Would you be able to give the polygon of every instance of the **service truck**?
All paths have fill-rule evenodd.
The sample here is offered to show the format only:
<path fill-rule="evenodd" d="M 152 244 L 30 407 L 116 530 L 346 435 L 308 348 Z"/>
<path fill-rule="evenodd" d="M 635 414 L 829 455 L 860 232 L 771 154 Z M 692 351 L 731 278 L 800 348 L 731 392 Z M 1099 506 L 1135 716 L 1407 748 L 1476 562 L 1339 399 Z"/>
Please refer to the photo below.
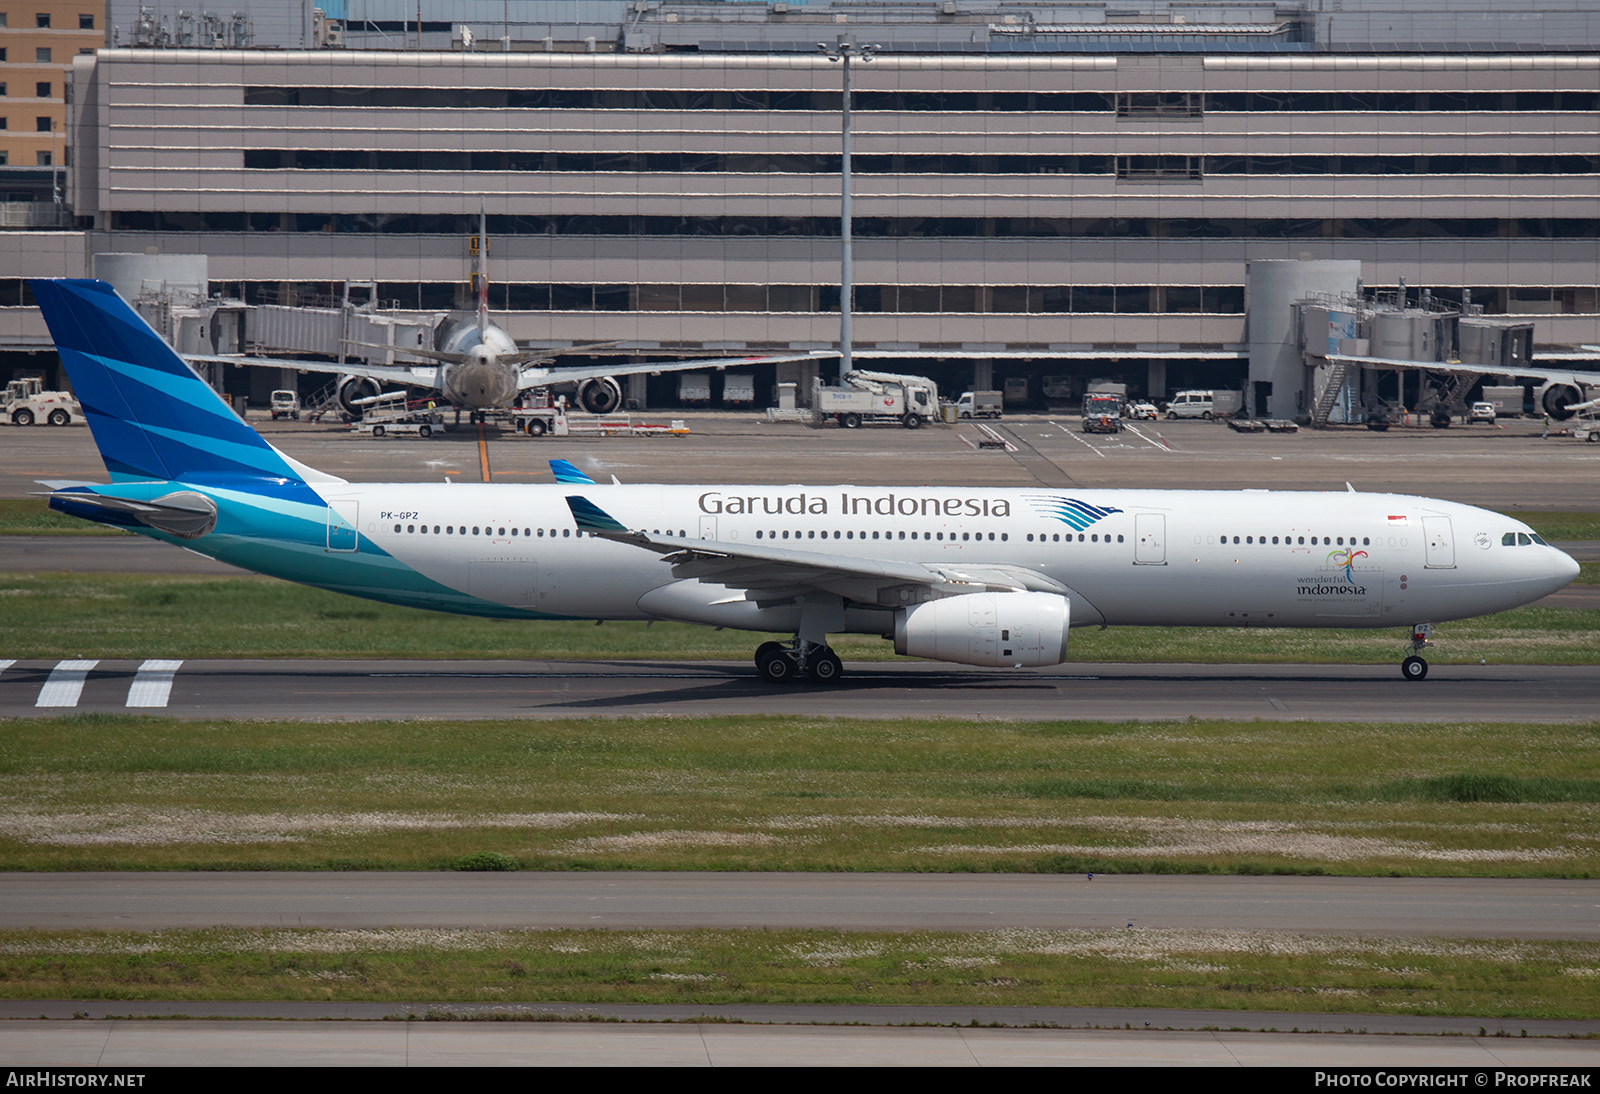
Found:
<path fill-rule="evenodd" d="M 937 386 L 925 377 L 853 369 L 842 377 L 839 386 L 825 385 L 819 377 L 813 387 L 813 404 L 815 419 L 819 422 L 834 420 L 843 428 L 857 428 L 866 423 L 898 423 L 908 428 L 918 428 L 928 421 L 937 420 L 939 401 Z"/>
<path fill-rule="evenodd" d="M 710 402 L 711 396 L 711 386 L 710 373 L 679 373 L 678 378 L 678 398 L 681 403 L 695 405 L 702 405 Z"/>
<path fill-rule="evenodd" d="M 977 418 L 1001 418 L 1003 411 L 1003 397 L 1001 392 L 997 390 L 963 392 L 957 400 L 957 417 L 966 419 Z"/>
<path fill-rule="evenodd" d="M 4 416 L 15 425 L 29 426 L 41 421 L 53 425 L 65 425 L 85 421 L 81 407 L 71 392 L 43 390 L 41 377 L 35 376 L 12 380 L 7 384 L 4 395 Z"/>
<path fill-rule="evenodd" d="M 1485 385 L 1482 390 L 1482 400 L 1493 404 L 1496 417 L 1519 417 L 1523 414 L 1525 394 L 1522 386 L 1500 385 L 1502 386 Z"/>
<path fill-rule="evenodd" d="M 1084 395 L 1082 406 L 1082 431 L 1086 433 L 1116 433 L 1121 431 L 1123 427 L 1121 413 L 1123 402 L 1122 396 L 1115 392 L 1089 392 Z"/>
<path fill-rule="evenodd" d="M 724 405 L 751 405 L 755 400 L 754 375 L 747 372 L 724 372 L 723 377 L 722 401 Z"/>

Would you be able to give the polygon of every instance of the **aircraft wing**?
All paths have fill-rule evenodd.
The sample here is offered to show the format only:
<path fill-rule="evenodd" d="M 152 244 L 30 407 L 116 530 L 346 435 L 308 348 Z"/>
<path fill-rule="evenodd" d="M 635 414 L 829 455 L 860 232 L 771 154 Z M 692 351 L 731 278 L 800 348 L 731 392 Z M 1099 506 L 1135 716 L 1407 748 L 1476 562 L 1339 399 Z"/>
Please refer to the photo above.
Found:
<path fill-rule="evenodd" d="M 529 367 L 523 370 L 519 379 L 520 390 L 566 383 L 580 383 L 587 380 L 643 374 L 705 370 L 719 370 L 738 366 L 811 360 L 838 355 L 821 351 L 810 351 L 785 355 L 711 359 L 689 359 L 564 368 Z M 565 350 L 548 351 L 559 354 Z"/>
<path fill-rule="evenodd" d="M 1037 591 L 1067 595 L 1069 589 L 1037 572 L 1023 568 L 999 566 L 963 567 L 834 554 L 828 552 L 697 539 L 628 529 L 587 498 L 574 495 L 566 499 L 579 529 L 599 537 L 657 552 L 672 565 L 675 578 L 694 579 L 744 590 L 747 599 L 764 605 L 785 602 L 809 593 L 825 592 L 861 603 L 894 606 L 963 593 Z M 900 595 L 913 590 L 917 595 Z"/>
<path fill-rule="evenodd" d="M 1341 362 L 1371 368 L 1402 369 L 1418 369 L 1430 371 L 1476 375 L 1505 375 L 1568 383 L 1580 388 L 1600 385 L 1600 373 L 1520 364 L 1512 368 L 1455 362 L 1440 362 L 1404 359 L 1396 359 L 1338 354 L 1328 354 L 1325 359 L 1331 362 Z"/>
<path fill-rule="evenodd" d="M 437 389 L 437 368 L 433 366 L 390 366 L 351 362 L 344 363 L 278 358 L 243 356 L 182 354 L 190 362 L 217 363 L 286 369 L 369 378 L 378 381 Z"/>

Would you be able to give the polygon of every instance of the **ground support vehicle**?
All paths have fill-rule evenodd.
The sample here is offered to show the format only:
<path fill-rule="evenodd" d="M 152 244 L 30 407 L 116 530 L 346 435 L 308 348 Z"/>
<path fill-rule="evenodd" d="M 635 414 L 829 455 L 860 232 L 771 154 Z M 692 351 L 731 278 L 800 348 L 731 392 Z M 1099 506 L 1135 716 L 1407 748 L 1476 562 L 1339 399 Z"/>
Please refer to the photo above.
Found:
<path fill-rule="evenodd" d="M 269 407 L 271 419 L 275 421 L 282 417 L 286 417 L 298 421 L 301 414 L 301 405 L 297 392 L 289 390 L 276 390 L 271 393 Z"/>
<path fill-rule="evenodd" d="M 1568 430 L 1575 439 L 1591 443 L 1600 442 L 1600 399 L 1593 399 L 1582 403 L 1573 404 L 1569 407 L 1576 415 Z"/>
<path fill-rule="evenodd" d="M 1243 406 L 1241 393 L 1228 391 L 1189 390 L 1178 392 L 1169 403 L 1166 416 L 1170 421 L 1182 418 L 1200 418 L 1208 420 L 1231 417 L 1239 413 Z"/>
<path fill-rule="evenodd" d="M 965 419 L 980 418 L 1001 419 L 1003 412 L 1003 397 L 1001 392 L 996 390 L 966 392 L 960 395 L 957 401 L 957 417 Z"/>
<path fill-rule="evenodd" d="M 1122 397 L 1118 394 L 1106 392 L 1090 392 L 1084 396 L 1082 410 L 1082 432 L 1087 433 L 1119 433 L 1123 427 L 1121 415 Z"/>
<path fill-rule="evenodd" d="M 1480 401 L 1470 404 L 1466 420 L 1468 424 L 1482 422 L 1493 425 L 1496 420 L 1496 408 L 1494 403 L 1489 401 Z"/>
<path fill-rule="evenodd" d="M 427 439 L 443 431 L 442 423 L 434 420 L 419 420 L 369 421 L 364 418 L 351 426 L 352 430 L 380 438 L 388 436 L 417 436 Z"/>
<path fill-rule="evenodd" d="M 432 400 L 408 401 L 404 392 L 392 392 L 356 401 L 362 413 L 360 420 L 353 425 L 351 429 L 380 438 L 389 435 L 414 435 L 426 438 L 444 430 L 444 414 Z"/>
<path fill-rule="evenodd" d="M 542 408 L 515 408 L 507 412 L 513 429 L 533 437 L 569 435 L 569 424 L 564 408 L 546 407 Z"/>
<path fill-rule="evenodd" d="M 82 409 L 75 397 L 69 391 L 44 391 L 42 377 L 35 376 L 12 380 L 7 384 L 4 395 L 4 416 L 15 425 L 27 426 L 42 422 L 52 425 L 65 425 L 84 421 Z"/>
<path fill-rule="evenodd" d="M 907 428 L 918 428 L 930 420 L 937 420 L 939 402 L 937 386 L 925 377 L 858 370 L 853 370 L 842 377 L 839 386 L 827 386 L 818 378 L 813 389 L 813 406 L 816 422 L 835 421 L 843 428 L 857 428 L 866 423 L 898 423 Z"/>
<path fill-rule="evenodd" d="M 755 399 L 754 377 L 751 373 L 725 372 L 723 378 L 722 405 L 746 405 L 753 404 Z"/>

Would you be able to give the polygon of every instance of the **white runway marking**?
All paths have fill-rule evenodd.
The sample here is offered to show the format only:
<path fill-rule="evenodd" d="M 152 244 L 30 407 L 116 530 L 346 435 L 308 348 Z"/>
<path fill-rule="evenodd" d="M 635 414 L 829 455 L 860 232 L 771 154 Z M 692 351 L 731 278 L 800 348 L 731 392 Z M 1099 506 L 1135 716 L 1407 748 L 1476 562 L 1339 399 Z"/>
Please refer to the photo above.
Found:
<path fill-rule="evenodd" d="M 58 663 L 41 689 L 35 705 L 40 708 L 53 707 L 73 707 L 77 705 L 88 674 L 98 664 L 98 660 L 66 660 Z"/>
<path fill-rule="evenodd" d="M 0 673 L 2 673 L 16 662 L 14 659 L 0 659 Z"/>
<path fill-rule="evenodd" d="M 150 659 L 141 664 L 130 686 L 126 703 L 127 707 L 154 708 L 167 707 L 175 673 L 184 663 L 180 660 L 168 660 Z"/>
<path fill-rule="evenodd" d="M 1125 428 L 1153 447 L 1170 454 L 1171 450 L 1163 443 L 1159 443 L 1147 436 L 1137 427 L 1131 424 L 1126 424 Z"/>
<path fill-rule="evenodd" d="M 1105 458 L 1105 453 L 1096 446 L 1085 439 L 1069 428 L 1057 422 L 1050 423 L 1062 432 L 1083 444 L 1101 458 Z"/>

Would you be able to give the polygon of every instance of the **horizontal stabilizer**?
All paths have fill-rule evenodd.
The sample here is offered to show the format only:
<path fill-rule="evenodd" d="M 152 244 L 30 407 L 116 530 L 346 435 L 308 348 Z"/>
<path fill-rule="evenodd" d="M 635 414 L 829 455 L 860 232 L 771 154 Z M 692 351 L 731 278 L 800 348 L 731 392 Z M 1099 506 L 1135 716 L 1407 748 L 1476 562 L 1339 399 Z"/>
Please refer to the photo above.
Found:
<path fill-rule="evenodd" d="M 217 506 L 210 498 L 192 491 L 179 491 L 152 501 L 140 501 L 75 490 L 54 492 L 49 499 L 50 508 L 65 514 L 123 527 L 147 527 L 184 539 L 196 539 L 214 530 L 217 518 Z"/>

